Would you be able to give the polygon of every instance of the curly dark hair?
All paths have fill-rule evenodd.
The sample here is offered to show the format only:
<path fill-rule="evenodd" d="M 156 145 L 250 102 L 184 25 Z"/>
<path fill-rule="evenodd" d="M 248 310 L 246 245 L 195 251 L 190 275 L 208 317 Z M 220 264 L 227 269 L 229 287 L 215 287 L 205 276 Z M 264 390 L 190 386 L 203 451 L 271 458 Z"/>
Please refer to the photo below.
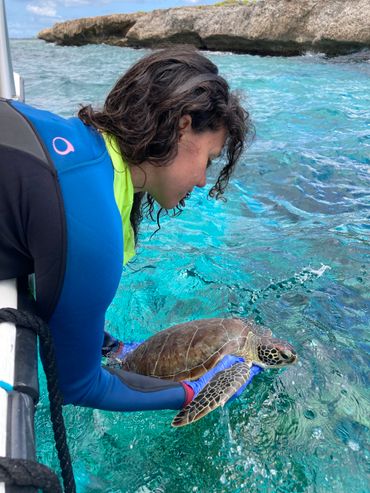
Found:
<path fill-rule="evenodd" d="M 108 95 L 101 111 L 96 111 L 89 105 L 81 108 L 77 116 L 86 124 L 91 125 L 100 131 L 113 134 L 116 138 L 122 155 L 131 167 L 147 161 L 156 166 L 168 166 L 178 153 L 179 129 L 180 118 L 184 115 L 190 115 L 192 119 L 192 130 L 196 132 L 213 131 L 225 128 L 227 132 L 225 157 L 227 161 L 220 173 L 216 182 L 209 192 L 210 197 L 220 198 L 223 194 L 235 165 L 243 150 L 247 137 L 253 138 L 254 128 L 250 121 L 249 114 L 241 105 L 240 96 L 230 91 L 229 85 L 224 78 L 219 75 L 217 66 L 194 48 L 186 46 L 178 46 L 155 51 L 141 59 L 130 68 L 117 82 Z M 153 220 L 154 200 L 149 194 L 136 192 L 131 217 L 136 238 L 139 224 L 144 214 L 150 216 Z M 157 213 L 157 222 L 159 227 L 159 219 L 162 209 Z M 181 212 L 182 200 L 175 213 Z M 146 194 L 148 199 L 143 204 L 143 199 Z"/>

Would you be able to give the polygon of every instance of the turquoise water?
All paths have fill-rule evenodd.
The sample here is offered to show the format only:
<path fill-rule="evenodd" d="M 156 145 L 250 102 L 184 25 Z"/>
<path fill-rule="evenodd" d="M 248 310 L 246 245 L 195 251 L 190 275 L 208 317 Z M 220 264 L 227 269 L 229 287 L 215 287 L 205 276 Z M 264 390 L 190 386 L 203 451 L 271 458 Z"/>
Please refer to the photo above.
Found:
<path fill-rule="evenodd" d="M 187 428 L 171 429 L 172 411 L 126 414 L 68 407 L 64 410 L 79 492 L 178 493 L 293 493 L 368 493 L 369 454 L 369 362 L 370 154 L 370 52 L 350 56 L 327 60 L 320 55 L 289 58 L 267 58 L 217 53 L 209 54 L 234 88 L 243 89 L 257 130 L 256 140 L 245 155 L 228 190 L 226 203 L 207 200 L 204 189 L 194 192 L 181 217 L 162 220 L 162 230 L 151 238 L 156 225 L 144 222 L 137 259 L 123 272 L 121 285 L 107 316 L 107 328 L 124 339 L 141 339 L 177 322 L 211 316 L 249 315 L 271 327 L 275 335 L 287 339 L 296 347 L 300 360 L 296 367 L 279 372 L 264 371 L 237 401 Z M 14 66 L 26 79 L 27 102 L 70 116 L 81 102 L 100 103 L 118 75 L 145 52 L 104 46 L 58 47 L 35 41 L 12 41 Z M 36 427 L 39 460 L 58 469 L 49 419 L 48 403 L 45 392 L 37 408 Z M 209 184 L 218 172 L 212 169 Z"/>

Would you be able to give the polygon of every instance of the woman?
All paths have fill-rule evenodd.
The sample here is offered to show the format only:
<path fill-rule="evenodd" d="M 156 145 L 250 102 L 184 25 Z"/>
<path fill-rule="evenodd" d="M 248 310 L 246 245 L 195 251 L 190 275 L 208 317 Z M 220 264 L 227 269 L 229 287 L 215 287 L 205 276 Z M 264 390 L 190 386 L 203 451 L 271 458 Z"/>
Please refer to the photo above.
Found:
<path fill-rule="evenodd" d="M 248 117 L 213 63 L 195 50 L 181 47 L 155 52 L 137 62 L 116 84 L 109 94 L 101 111 L 94 111 L 91 106 L 83 107 L 77 117 L 68 120 L 14 101 L 1 101 L 0 106 L 0 279 L 23 278 L 35 272 L 38 313 L 49 323 L 55 347 L 60 388 L 66 403 L 110 410 L 179 409 L 190 401 L 216 372 L 235 363 L 239 359 L 230 357 L 197 382 L 174 383 L 101 367 L 101 351 L 121 355 L 131 348 L 107 336 L 104 342 L 104 323 L 105 313 L 117 289 L 123 264 L 132 259 L 145 196 L 151 214 L 155 200 L 164 209 L 180 207 L 194 187 L 205 187 L 206 171 L 212 160 L 226 149 L 226 163 L 210 193 L 217 197 L 222 195 L 243 148 L 244 141 L 250 130 Z"/>

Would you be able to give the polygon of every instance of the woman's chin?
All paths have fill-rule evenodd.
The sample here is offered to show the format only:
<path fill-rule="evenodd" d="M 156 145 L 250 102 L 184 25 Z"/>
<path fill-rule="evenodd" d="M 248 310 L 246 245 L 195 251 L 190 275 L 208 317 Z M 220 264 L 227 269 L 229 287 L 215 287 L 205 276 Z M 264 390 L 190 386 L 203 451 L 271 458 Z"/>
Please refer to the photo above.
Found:
<path fill-rule="evenodd" d="M 157 202 L 162 208 L 169 210 L 176 208 L 180 203 L 182 199 L 173 199 L 167 198 L 169 199 L 160 198 L 162 199 L 158 199 Z"/>

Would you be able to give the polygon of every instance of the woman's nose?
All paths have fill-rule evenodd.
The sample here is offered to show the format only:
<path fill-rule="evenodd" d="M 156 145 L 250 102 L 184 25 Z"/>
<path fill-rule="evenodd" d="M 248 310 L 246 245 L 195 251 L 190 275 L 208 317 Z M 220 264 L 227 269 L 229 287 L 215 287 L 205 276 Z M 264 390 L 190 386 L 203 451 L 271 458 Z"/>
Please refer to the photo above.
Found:
<path fill-rule="evenodd" d="M 205 187 L 206 183 L 206 174 L 204 171 L 204 173 L 200 180 L 199 179 L 196 185 L 197 187 L 201 188 Z"/>

